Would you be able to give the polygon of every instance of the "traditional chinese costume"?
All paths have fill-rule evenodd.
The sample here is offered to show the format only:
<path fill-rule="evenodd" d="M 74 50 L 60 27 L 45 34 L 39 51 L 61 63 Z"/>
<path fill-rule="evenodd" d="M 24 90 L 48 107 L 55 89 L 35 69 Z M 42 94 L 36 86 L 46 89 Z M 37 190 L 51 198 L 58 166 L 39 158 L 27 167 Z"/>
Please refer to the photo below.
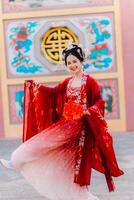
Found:
<path fill-rule="evenodd" d="M 31 80 L 25 82 L 24 111 L 23 141 L 24 143 L 14 151 L 11 158 L 15 169 L 20 171 L 25 178 L 36 188 L 39 193 L 48 198 L 53 200 L 57 200 L 61 199 L 66 200 L 97 200 L 98 198 L 89 193 L 86 186 L 90 185 L 91 173 L 92 168 L 100 172 L 105 174 L 106 179 L 109 191 L 114 191 L 114 184 L 112 180 L 112 176 L 117 177 L 123 174 L 123 171 L 119 169 L 115 156 L 111 136 L 108 129 L 107 124 L 103 117 L 104 115 L 104 101 L 101 96 L 99 87 L 96 81 L 90 76 L 84 72 L 82 78 L 81 87 L 72 87 L 71 85 L 72 77 L 67 78 L 61 83 L 54 87 L 49 87 L 35 83 Z M 83 115 L 83 111 L 89 109 L 90 115 Z"/>

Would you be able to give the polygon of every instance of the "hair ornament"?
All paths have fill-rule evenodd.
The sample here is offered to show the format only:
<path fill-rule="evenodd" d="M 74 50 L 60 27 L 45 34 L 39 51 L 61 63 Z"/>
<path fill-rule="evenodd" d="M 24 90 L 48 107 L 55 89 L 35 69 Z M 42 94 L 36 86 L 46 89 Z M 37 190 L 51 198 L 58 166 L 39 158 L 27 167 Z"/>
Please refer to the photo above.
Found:
<path fill-rule="evenodd" d="M 67 44 L 67 48 L 65 49 L 69 50 L 73 48 L 74 48 L 72 40 L 69 40 Z"/>
<path fill-rule="evenodd" d="M 62 52 L 62 58 L 65 62 L 66 65 L 67 63 L 67 57 L 71 54 L 75 56 L 82 62 L 84 61 L 85 57 L 85 52 L 83 50 L 83 45 L 79 44 L 80 45 L 74 44 L 73 45 L 72 40 L 69 40 L 67 45 L 67 49 L 66 47 Z"/>

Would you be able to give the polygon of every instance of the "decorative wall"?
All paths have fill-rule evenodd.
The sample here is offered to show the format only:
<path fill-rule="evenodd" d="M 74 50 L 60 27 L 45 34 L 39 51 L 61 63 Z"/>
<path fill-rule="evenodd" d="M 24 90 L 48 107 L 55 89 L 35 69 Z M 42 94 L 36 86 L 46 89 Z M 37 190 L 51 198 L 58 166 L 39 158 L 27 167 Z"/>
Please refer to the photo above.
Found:
<path fill-rule="evenodd" d="M 71 1 L 65 0 L 50 0 L 52 1 L 44 0 L 4 0 L 3 3 L 3 11 L 6 12 L 11 12 L 26 11 L 33 10 L 31 11 L 38 10 L 45 10 L 43 11 L 50 9 L 50 10 L 55 9 L 62 9 L 76 7 L 78 8 L 83 7 L 102 6 L 113 5 L 113 0 L 75 0 Z"/>
<path fill-rule="evenodd" d="M 31 19 L 11 21 L 5 21 L 6 48 L 7 60 L 7 67 L 8 77 L 33 76 L 48 75 L 57 74 L 65 74 L 66 72 L 65 66 L 63 64 L 61 52 L 67 45 L 67 41 L 71 40 L 75 43 L 82 44 L 85 49 L 90 52 L 84 65 L 85 70 L 88 72 L 111 72 L 116 71 L 116 55 L 115 42 L 114 23 L 113 14 L 109 13 L 105 14 L 101 13 L 97 15 L 93 14 L 87 15 L 82 15 L 67 17 L 58 17 L 43 19 Z"/>
<path fill-rule="evenodd" d="M 124 94 L 123 78 L 123 72 L 121 40 L 119 6 L 119 0 L 115 1 L 111 0 L 75 0 L 71 1 L 63 0 L 51 0 L 53 1 L 39 0 L 0 0 L 0 29 L 2 34 L 0 36 L 0 49 L 3 49 L 0 55 L 0 72 L 2 89 L 2 102 L 8 106 L 3 106 L 3 125 L 5 129 L 5 137 L 20 137 L 22 133 L 23 105 L 24 90 L 23 86 L 25 79 L 33 79 L 41 83 L 50 85 L 58 83 L 68 76 L 66 69 L 63 62 L 61 52 L 66 47 L 69 40 L 71 40 L 75 43 L 81 45 L 88 52 L 86 60 L 83 65 L 86 72 L 97 79 L 99 84 L 100 84 L 102 96 L 106 102 L 105 107 L 105 116 L 111 130 L 116 131 L 126 130 Z"/>

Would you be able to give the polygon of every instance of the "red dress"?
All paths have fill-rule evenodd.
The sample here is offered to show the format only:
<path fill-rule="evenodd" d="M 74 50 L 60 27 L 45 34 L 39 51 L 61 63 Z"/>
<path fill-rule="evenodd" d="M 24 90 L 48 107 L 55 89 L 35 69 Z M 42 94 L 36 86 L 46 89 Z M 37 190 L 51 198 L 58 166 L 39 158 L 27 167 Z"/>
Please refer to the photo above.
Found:
<path fill-rule="evenodd" d="M 80 88 L 71 88 L 70 86 L 71 78 L 66 79 L 64 82 L 53 88 L 50 88 L 42 85 L 36 84 L 32 81 L 28 81 L 30 85 L 25 84 L 24 115 L 23 140 L 25 142 L 13 152 L 11 159 L 15 169 L 20 171 L 27 180 L 44 196 L 50 199 L 79 200 L 97 200 L 98 198 L 93 196 L 92 194 L 87 191 L 86 186 L 90 184 L 91 173 L 92 167 L 105 175 L 110 192 L 115 189 L 113 184 L 112 176 L 119 176 L 124 173 L 119 168 L 115 156 L 112 144 L 112 138 L 108 130 L 107 125 L 103 117 L 104 109 L 104 102 L 101 97 L 99 87 L 95 80 L 88 75 L 84 73 L 82 77 L 82 83 Z M 89 109 L 91 116 L 83 116 L 83 110 Z"/>

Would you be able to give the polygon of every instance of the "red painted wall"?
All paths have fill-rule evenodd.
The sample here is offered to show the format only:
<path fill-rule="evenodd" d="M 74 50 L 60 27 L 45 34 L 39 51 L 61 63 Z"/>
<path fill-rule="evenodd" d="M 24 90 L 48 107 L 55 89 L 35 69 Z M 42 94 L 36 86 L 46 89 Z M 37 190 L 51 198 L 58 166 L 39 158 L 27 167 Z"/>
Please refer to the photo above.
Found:
<path fill-rule="evenodd" d="M 126 112 L 127 126 L 127 130 L 129 131 L 133 131 L 134 129 L 134 21 L 133 23 L 134 17 L 134 0 L 120 0 L 121 16 L 122 37 L 123 56 L 124 67 L 125 85 L 126 103 Z"/>

